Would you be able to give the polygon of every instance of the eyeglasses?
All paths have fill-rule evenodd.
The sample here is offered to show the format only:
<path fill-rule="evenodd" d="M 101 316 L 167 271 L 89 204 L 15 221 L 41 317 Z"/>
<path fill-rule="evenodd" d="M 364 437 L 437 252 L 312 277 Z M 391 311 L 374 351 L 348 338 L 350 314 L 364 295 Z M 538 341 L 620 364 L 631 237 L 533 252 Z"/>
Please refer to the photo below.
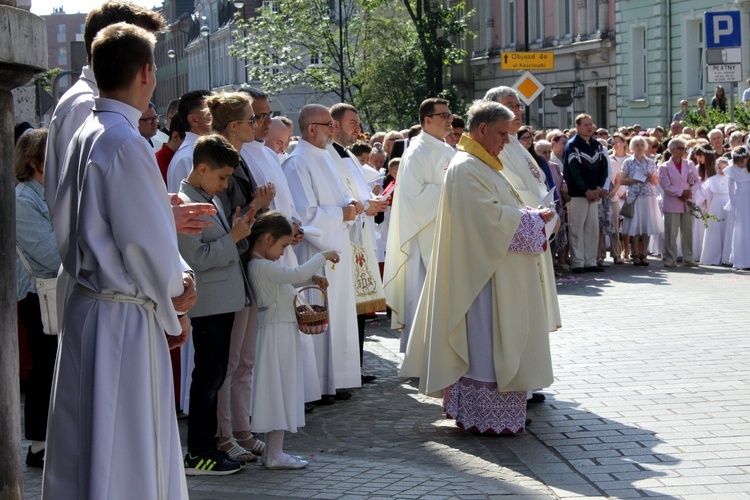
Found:
<path fill-rule="evenodd" d="M 565 137 L 567 137 L 563 135 L 559 135 L 561 136 L 557 136 L 552 139 L 552 142 L 557 142 Z"/>
<path fill-rule="evenodd" d="M 596 132 L 596 135 L 602 136 L 606 136 L 609 134 L 606 132 Z"/>
<path fill-rule="evenodd" d="M 258 116 L 254 115 L 252 115 L 249 119 L 235 120 L 233 120 L 237 123 L 251 123 L 253 126 L 256 125 L 259 120 Z"/>
<path fill-rule="evenodd" d="M 389 137 L 388 142 L 396 141 L 398 139 L 394 137 L 390 138 Z"/>
<path fill-rule="evenodd" d="M 523 140 L 532 138 L 533 137 L 529 134 L 524 134 L 518 137 L 519 140 Z"/>
<path fill-rule="evenodd" d="M 151 124 L 159 122 L 160 116 L 158 115 L 155 116 L 146 118 L 141 118 L 140 117 L 139 122 L 147 123 Z"/>
<path fill-rule="evenodd" d="M 310 125 L 315 125 L 326 126 L 331 129 L 335 128 L 334 127 L 334 122 L 324 123 L 316 122 L 312 122 L 314 123 L 310 123 Z"/>
<path fill-rule="evenodd" d="M 670 149 L 676 150 L 680 150 L 682 151 L 686 150 L 686 148 L 681 146 L 677 146 Z"/>
<path fill-rule="evenodd" d="M 453 116 L 453 114 L 449 112 L 444 112 L 442 113 L 435 113 L 427 115 L 429 117 L 433 117 L 438 116 L 446 120 L 452 120 Z"/>
<path fill-rule="evenodd" d="M 525 111 L 526 107 L 524 104 L 518 103 L 519 104 L 511 105 L 506 105 L 506 107 L 512 111 Z"/>
<path fill-rule="evenodd" d="M 272 118 L 272 117 L 271 113 L 262 113 L 255 115 L 255 117 L 257 122 L 261 122 Z"/>

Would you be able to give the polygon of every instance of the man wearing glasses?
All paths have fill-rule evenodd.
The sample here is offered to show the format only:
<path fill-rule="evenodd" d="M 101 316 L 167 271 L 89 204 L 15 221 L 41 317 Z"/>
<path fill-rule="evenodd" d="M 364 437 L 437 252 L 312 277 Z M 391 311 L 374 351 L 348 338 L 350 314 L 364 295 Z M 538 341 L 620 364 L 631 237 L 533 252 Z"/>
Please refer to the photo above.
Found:
<path fill-rule="evenodd" d="M 159 118 L 160 118 L 156 113 L 154 103 L 149 103 L 149 107 L 147 111 L 143 113 L 138 123 L 139 134 L 146 139 L 154 151 L 161 149 L 163 142 L 157 139 L 156 136 L 158 130 Z"/>
<path fill-rule="evenodd" d="M 422 133 L 410 140 L 406 151 L 402 157 L 394 196 L 388 237 L 383 281 L 387 304 L 392 310 L 391 328 L 401 331 L 401 352 L 405 352 L 412 323 L 430 260 L 439 201 L 446 170 L 456 152 L 443 140 L 453 132 L 453 117 L 447 99 L 429 98 L 422 102 L 419 113 Z"/>

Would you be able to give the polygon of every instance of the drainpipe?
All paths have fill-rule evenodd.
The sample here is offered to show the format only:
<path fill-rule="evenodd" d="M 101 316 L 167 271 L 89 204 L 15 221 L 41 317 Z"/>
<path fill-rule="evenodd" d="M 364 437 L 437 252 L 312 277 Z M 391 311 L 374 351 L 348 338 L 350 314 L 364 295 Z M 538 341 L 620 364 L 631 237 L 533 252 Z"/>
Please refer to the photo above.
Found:
<path fill-rule="evenodd" d="M 671 107 L 673 98 L 672 79 L 672 69 L 671 46 L 672 29 L 671 25 L 672 17 L 672 9 L 671 0 L 665 0 L 667 13 L 666 14 L 667 23 L 666 32 L 666 44 L 667 58 L 666 65 L 667 97 L 667 122 L 671 127 L 671 120 L 672 116 L 671 111 Z"/>

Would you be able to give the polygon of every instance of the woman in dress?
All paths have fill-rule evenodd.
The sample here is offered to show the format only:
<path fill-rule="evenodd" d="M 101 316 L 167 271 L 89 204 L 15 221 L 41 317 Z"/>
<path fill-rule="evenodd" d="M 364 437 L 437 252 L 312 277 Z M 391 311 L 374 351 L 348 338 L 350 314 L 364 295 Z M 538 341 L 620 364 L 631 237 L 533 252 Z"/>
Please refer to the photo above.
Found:
<path fill-rule="evenodd" d="M 695 144 L 688 159 L 694 162 L 699 173 L 701 184 L 716 174 L 715 162 L 716 157 L 722 153 L 716 153 L 707 141 L 701 140 Z M 701 259 L 704 235 L 706 229 L 701 219 L 696 218 L 693 222 L 693 254 L 696 261 Z M 703 189 L 698 189 L 694 194 L 693 202 L 705 210 L 708 204 Z"/>
<path fill-rule="evenodd" d="M 700 261 L 701 265 L 724 265 L 730 263 L 733 222 L 730 218 L 731 212 L 724 209 L 729 201 L 728 183 L 729 179 L 724 173 L 725 168 L 729 165 L 729 159 L 720 156 L 716 162 L 717 174 L 711 177 L 701 186 L 707 201 L 707 211 L 717 217 L 718 221 L 710 220 L 705 231 Z"/>
<path fill-rule="evenodd" d="M 730 206 L 735 218 L 732 244 L 733 266 L 738 269 L 750 270 L 750 167 L 748 163 L 748 156 L 749 152 L 747 146 L 739 146 L 732 151 L 732 157 L 733 165 L 725 169 L 725 175 L 729 178 L 728 186 Z"/>
<path fill-rule="evenodd" d="M 27 332 L 27 341 L 31 359 L 31 367 L 28 375 L 24 411 L 25 436 L 31 443 L 26 458 L 26 466 L 42 468 L 44 464 L 45 445 L 48 413 L 58 340 L 57 335 L 46 335 L 43 330 L 39 298 L 36 292 L 34 276 L 41 278 L 52 278 L 57 276 L 61 261 L 57 248 L 49 209 L 43 195 L 43 177 L 47 129 L 28 130 L 19 138 L 15 152 L 15 173 L 18 183 L 15 188 L 16 208 L 16 234 L 17 248 L 32 271 L 33 277 L 19 256 L 17 260 L 17 296 L 19 309 L 19 320 Z"/>
<path fill-rule="evenodd" d="M 620 133 L 615 133 L 612 137 L 612 148 L 608 157 L 610 174 L 613 184 L 610 194 L 610 198 L 612 203 L 613 217 L 615 228 L 615 232 L 611 237 L 612 241 L 611 246 L 613 258 L 615 264 L 623 264 L 619 241 L 621 233 L 620 216 L 620 210 L 627 194 L 627 188 L 621 185 L 621 181 L 622 177 L 621 173 L 624 162 L 628 157 L 627 150 L 628 144 Z M 629 255 L 630 245 L 630 235 L 623 235 L 622 236 L 625 256 Z"/>
<path fill-rule="evenodd" d="M 621 184 L 628 187 L 627 202 L 634 202 L 634 213 L 632 218 L 624 217 L 622 232 L 631 236 L 633 265 L 648 266 L 647 254 L 650 236 L 661 233 L 664 229 L 657 198 L 658 191 L 656 187 L 659 183 L 657 167 L 652 159 L 646 156 L 648 144 L 643 136 L 635 136 L 630 143 L 630 148 L 634 155 L 624 161 L 621 176 Z"/>

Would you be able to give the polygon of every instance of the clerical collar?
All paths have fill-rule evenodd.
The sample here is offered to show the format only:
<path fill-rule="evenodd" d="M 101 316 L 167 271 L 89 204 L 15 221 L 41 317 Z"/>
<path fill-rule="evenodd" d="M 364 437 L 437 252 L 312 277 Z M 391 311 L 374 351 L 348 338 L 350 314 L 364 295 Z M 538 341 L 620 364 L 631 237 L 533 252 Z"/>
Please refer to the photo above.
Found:
<path fill-rule="evenodd" d="M 476 141 L 464 134 L 461 138 L 457 146 L 459 150 L 475 156 L 494 169 L 499 171 L 503 170 L 504 167 L 498 158 L 493 156 L 482 146 Z"/>
<path fill-rule="evenodd" d="M 348 159 L 349 157 L 346 148 L 345 148 L 336 142 L 334 141 L 332 144 L 333 148 L 334 148 L 341 158 Z"/>

